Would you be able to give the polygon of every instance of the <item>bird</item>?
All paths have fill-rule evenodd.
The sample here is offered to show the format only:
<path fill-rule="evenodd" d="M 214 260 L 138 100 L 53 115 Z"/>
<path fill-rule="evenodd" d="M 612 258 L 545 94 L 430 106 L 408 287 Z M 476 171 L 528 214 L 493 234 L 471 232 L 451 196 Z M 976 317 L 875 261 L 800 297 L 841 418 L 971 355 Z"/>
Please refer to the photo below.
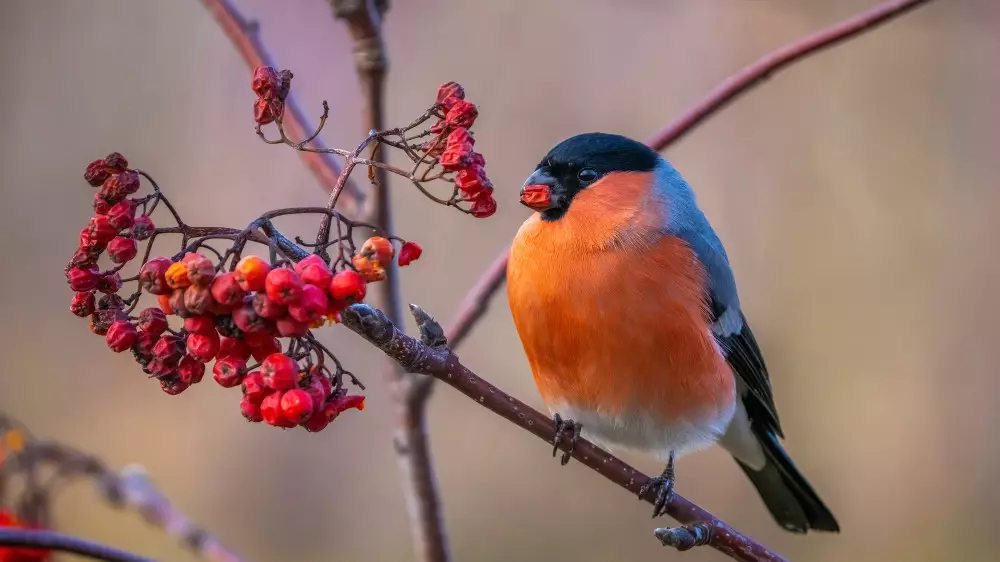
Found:
<path fill-rule="evenodd" d="M 594 132 L 572 136 L 553 147 L 522 184 L 520 202 L 534 211 L 518 230 L 511 247 L 507 269 L 507 291 L 511 314 L 538 390 L 556 424 L 553 457 L 566 433 L 570 441 L 561 463 L 567 464 L 573 445 L 581 436 L 607 450 L 622 448 L 647 454 L 667 465 L 639 491 L 640 498 L 655 490 L 653 517 L 664 514 L 675 487 L 675 459 L 717 444 L 730 453 L 758 492 L 770 514 L 781 527 L 796 534 L 812 531 L 839 532 L 839 523 L 779 443 L 784 437 L 775 405 L 769 374 L 758 344 L 740 304 L 735 277 L 724 246 L 697 203 L 692 188 L 666 159 L 644 144 L 621 135 Z"/>

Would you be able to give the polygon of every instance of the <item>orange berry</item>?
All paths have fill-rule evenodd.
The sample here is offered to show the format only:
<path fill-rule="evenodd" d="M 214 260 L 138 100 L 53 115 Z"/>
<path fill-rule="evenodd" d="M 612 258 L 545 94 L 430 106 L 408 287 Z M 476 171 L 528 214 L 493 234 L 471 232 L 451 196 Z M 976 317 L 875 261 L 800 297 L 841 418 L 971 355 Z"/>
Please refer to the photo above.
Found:
<path fill-rule="evenodd" d="M 235 270 L 236 279 L 240 286 L 245 291 L 262 291 L 265 287 L 265 282 L 267 275 L 271 269 L 270 265 L 262 259 L 256 256 L 247 256 L 240 260 Z"/>
<path fill-rule="evenodd" d="M 387 264 L 391 263 L 394 253 L 394 249 L 389 240 L 383 237 L 378 236 L 374 236 L 365 241 L 361 250 L 361 255 L 365 256 L 372 260 L 376 265 Z"/>
<path fill-rule="evenodd" d="M 165 278 L 168 286 L 172 289 L 182 289 L 191 285 L 186 266 L 180 262 L 175 262 L 167 270 L 165 274 Z"/>

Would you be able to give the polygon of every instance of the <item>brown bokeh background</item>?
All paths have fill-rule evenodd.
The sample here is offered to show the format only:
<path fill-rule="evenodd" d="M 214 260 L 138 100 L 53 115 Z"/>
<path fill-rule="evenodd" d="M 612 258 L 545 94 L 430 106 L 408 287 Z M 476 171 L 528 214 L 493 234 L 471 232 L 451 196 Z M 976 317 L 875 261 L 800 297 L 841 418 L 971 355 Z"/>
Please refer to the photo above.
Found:
<path fill-rule="evenodd" d="M 997 346 L 998 282 L 1000 95 L 1000 5 L 994 0 L 943 0 L 779 75 L 670 149 L 667 155 L 689 180 L 728 248 L 747 310 L 769 361 L 789 451 L 841 519 L 843 534 L 794 536 L 777 528 L 737 466 L 719 449 L 684 458 L 678 465 L 678 491 L 796 561 L 995 560 L 1000 534 Z M 5 0 L 0 3 L 0 155 L 3 277 L 0 406 L 43 435 L 96 452 L 115 465 L 141 462 L 180 507 L 252 561 L 410 560 L 410 538 L 390 440 L 389 399 L 379 377 L 383 357 L 343 327 L 329 328 L 323 336 L 370 385 L 368 410 L 343 416 L 330 430 L 316 435 L 246 424 L 237 410 L 238 393 L 207 382 L 178 397 L 165 396 L 124 356 L 115 356 L 66 310 L 70 295 L 61 271 L 89 214 L 92 192 L 80 178 L 87 162 L 117 149 L 159 180 L 191 223 L 241 225 L 268 208 L 318 204 L 326 198 L 290 148 L 266 146 L 253 135 L 248 70 L 210 16 L 194 1 Z M 402 183 L 395 183 L 397 231 L 427 248 L 421 261 L 402 272 L 405 297 L 446 320 L 468 288 L 528 215 L 514 195 L 524 177 L 554 143 L 580 131 L 605 130 L 644 139 L 734 70 L 769 50 L 870 4 L 872 0 L 670 0 L 505 1 L 425 0 L 395 3 L 385 29 L 393 65 L 387 88 L 390 123 L 405 123 L 423 108 L 443 80 L 460 80 L 483 112 L 476 131 L 497 188 L 500 211 L 483 222 L 434 206 Z M 560 468 L 544 444 L 442 385 L 430 404 L 433 448 L 456 560 L 720 560 L 713 550 L 678 555 L 656 545 L 647 506 L 577 464 Z M 329 144 L 350 148 L 361 138 L 361 117 L 348 36 L 323 0 L 239 0 L 240 9 L 262 23 L 262 36 L 280 65 L 296 71 L 295 92 L 312 117 L 326 98 L 334 109 L 324 137 Z M 75 486 L 61 495 L 55 515 L 60 529 L 167 560 L 193 559 L 136 518 L 99 504 L 89 486 Z M 540 407 L 503 295 L 460 352 L 466 364 L 507 391 Z M 660 469 L 648 459 L 628 457 L 648 472 Z M 305 232 L 315 226 L 303 219 L 289 227 Z"/>

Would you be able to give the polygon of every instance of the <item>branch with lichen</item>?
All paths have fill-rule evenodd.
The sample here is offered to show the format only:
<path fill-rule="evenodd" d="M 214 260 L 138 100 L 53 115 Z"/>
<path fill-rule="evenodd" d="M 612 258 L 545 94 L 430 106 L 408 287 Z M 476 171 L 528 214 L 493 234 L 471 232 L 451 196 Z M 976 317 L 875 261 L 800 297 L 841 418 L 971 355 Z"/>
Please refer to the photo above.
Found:
<path fill-rule="evenodd" d="M 421 339 L 416 339 L 401 332 L 382 312 L 367 305 L 359 304 L 347 308 L 342 314 L 343 324 L 364 338 L 400 364 L 405 371 L 431 376 L 451 386 L 478 404 L 547 442 L 553 444 L 557 431 L 551 418 L 509 395 L 468 369 L 448 347 L 444 331 L 434 319 L 416 305 L 409 307 L 420 329 Z M 786 560 L 765 546 L 742 534 L 713 515 L 675 493 L 667 505 L 666 512 L 684 526 L 656 530 L 656 536 L 665 545 L 684 551 L 704 544 L 737 560 L 748 562 L 780 562 Z M 649 477 L 607 452 L 581 438 L 571 448 L 564 442 L 560 447 L 581 463 L 633 494 L 640 494 Z M 639 498 L 652 503 L 655 499 L 655 491 L 649 490 Z"/>

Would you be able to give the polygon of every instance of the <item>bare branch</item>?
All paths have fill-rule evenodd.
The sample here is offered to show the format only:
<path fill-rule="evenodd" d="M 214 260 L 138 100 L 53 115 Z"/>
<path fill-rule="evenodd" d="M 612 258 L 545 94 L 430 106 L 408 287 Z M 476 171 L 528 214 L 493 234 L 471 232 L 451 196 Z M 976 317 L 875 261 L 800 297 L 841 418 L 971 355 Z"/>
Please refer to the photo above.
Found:
<path fill-rule="evenodd" d="M 678 118 L 648 140 L 647 145 L 660 152 L 681 138 L 734 100 L 777 72 L 813 54 L 870 30 L 931 0 L 889 0 L 873 8 L 806 37 L 761 58 L 725 80 Z M 458 347 L 488 308 L 488 302 L 503 285 L 509 251 L 507 247 L 495 260 L 466 295 L 448 330 L 453 346 Z"/>
<path fill-rule="evenodd" d="M 0 546 L 11 547 L 24 547 L 71 553 L 86 557 L 91 559 L 109 562 L 156 562 L 152 559 L 139 556 L 108 546 L 52 531 L 5 528 L 0 528 Z"/>
<path fill-rule="evenodd" d="M 363 337 L 401 365 L 407 372 L 428 375 L 444 382 L 484 407 L 551 444 L 555 436 L 555 426 L 550 418 L 504 392 L 471 371 L 445 346 L 433 347 L 404 334 L 380 311 L 365 305 L 353 305 L 342 313 L 343 324 Z M 784 558 L 739 532 L 675 492 L 667 507 L 667 513 L 677 521 L 694 526 L 672 530 L 658 530 L 661 541 L 682 550 L 698 545 L 707 545 L 737 560 L 748 562 L 783 562 Z M 571 456 L 614 483 L 637 495 L 649 477 L 583 438 L 571 448 Z M 441 328 L 418 307 L 411 307 L 423 334 L 436 334 Z M 642 497 L 651 504 L 655 499 L 655 493 L 651 492 Z"/>

